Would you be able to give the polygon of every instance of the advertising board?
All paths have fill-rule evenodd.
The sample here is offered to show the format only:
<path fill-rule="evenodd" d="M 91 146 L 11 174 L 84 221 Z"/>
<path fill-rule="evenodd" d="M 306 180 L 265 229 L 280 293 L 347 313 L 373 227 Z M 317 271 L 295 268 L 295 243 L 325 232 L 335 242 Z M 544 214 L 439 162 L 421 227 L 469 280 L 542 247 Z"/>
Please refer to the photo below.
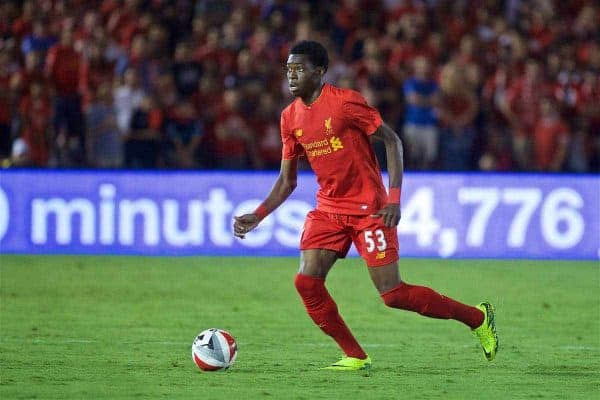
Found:
<path fill-rule="evenodd" d="M 78 171 L 24 170 L 3 170 L 0 174 L 0 253 L 53 254 L 221 255 L 274 256 L 296 255 L 305 214 L 315 206 L 316 181 L 312 174 L 302 172 L 296 192 L 243 241 L 232 236 L 232 217 L 254 209 L 268 193 L 276 177 L 276 173 Z M 598 259 L 600 246 L 600 180 L 599 176 L 414 173 L 406 173 L 402 192 L 402 219 L 398 228 L 401 256 L 416 257 L 585 259 Z"/>

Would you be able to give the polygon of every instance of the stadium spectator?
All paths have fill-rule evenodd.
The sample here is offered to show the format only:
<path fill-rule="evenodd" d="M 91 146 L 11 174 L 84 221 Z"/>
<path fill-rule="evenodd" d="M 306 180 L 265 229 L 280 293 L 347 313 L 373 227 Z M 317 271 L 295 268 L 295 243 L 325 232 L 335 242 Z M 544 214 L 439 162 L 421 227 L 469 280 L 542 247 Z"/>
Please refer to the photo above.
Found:
<path fill-rule="evenodd" d="M 482 100 L 482 107 L 486 117 L 486 124 L 494 126 L 506 126 L 508 122 L 502 109 L 505 107 L 506 97 L 507 92 L 510 82 L 510 74 L 509 67 L 505 64 L 499 64 L 494 72 L 490 74 L 484 83 L 481 96 Z"/>
<path fill-rule="evenodd" d="M 3 30 L 3 37 L 9 37 L 9 31 L 17 40 L 21 41 L 27 34 L 31 33 L 34 19 L 36 12 L 36 3 L 32 0 L 25 0 L 20 4 L 21 8 L 17 10 L 17 4 L 8 1 L 0 3 L 0 19 Z"/>
<path fill-rule="evenodd" d="M 122 138 L 117 123 L 117 114 L 114 107 L 111 82 L 101 82 L 99 86 L 91 90 L 89 103 L 85 111 L 87 136 L 86 141 L 87 149 L 87 157 L 89 166 L 97 168 L 117 168 L 121 167 L 123 163 L 122 156 Z"/>
<path fill-rule="evenodd" d="M 555 103 L 551 98 L 545 97 L 540 102 L 540 116 L 534 126 L 533 137 L 533 151 L 534 169 L 543 172 L 553 172 L 560 171 L 566 160 L 570 136 L 570 133 L 567 126 L 561 119 Z"/>
<path fill-rule="evenodd" d="M 363 42 L 363 50 L 364 55 L 361 61 L 354 63 L 354 88 L 360 91 L 367 89 L 374 91 L 373 105 L 389 116 L 395 115 L 393 111 L 398 108 L 398 94 L 392 77 L 385 67 L 385 58 L 376 41 L 368 39 Z"/>
<path fill-rule="evenodd" d="M 581 134 L 585 136 L 583 139 L 585 143 L 587 163 L 583 160 L 578 160 L 578 162 L 584 162 L 586 171 L 600 171 L 600 73 L 598 67 L 595 71 L 589 70 L 584 73 L 583 78 L 583 83 L 581 89 L 581 102 L 578 111 L 580 117 L 577 132 L 582 130 Z M 600 51 L 598 51 L 598 66 L 600 66 Z"/>
<path fill-rule="evenodd" d="M 521 170 L 531 170 L 533 162 L 531 156 L 531 135 L 539 115 L 540 103 L 542 98 L 550 94 L 546 83 L 543 78 L 543 72 L 539 63 L 533 59 L 529 59 L 526 64 L 523 75 L 515 79 L 508 89 L 502 106 L 502 110 L 511 127 L 513 150 L 513 157 L 517 167 Z"/>
<path fill-rule="evenodd" d="M 206 34 L 206 39 L 202 42 L 200 46 L 196 48 L 193 54 L 193 58 L 202 64 L 206 74 L 210 71 L 216 72 L 222 77 L 227 75 L 232 70 L 236 56 L 231 50 L 221 47 L 220 42 L 221 31 L 215 27 L 211 27 Z"/>
<path fill-rule="evenodd" d="M 478 161 L 478 166 L 481 171 L 496 171 L 507 172 L 512 169 L 512 156 L 510 138 L 500 126 L 496 125 L 490 125 L 488 127 L 482 154 Z"/>
<path fill-rule="evenodd" d="M 409 67 L 413 59 L 418 56 L 434 58 L 434 51 L 429 44 L 425 28 L 425 20 L 423 14 L 410 12 L 403 15 L 399 20 L 398 28 L 393 26 L 389 28 L 392 35 L 397 32 L 388 43 L 391 47 L 387 65 L 389 69 L 394 75 L 397 81 L 401 82 L 407 75 Z"/>
<path fill-rule="evenodd" d="M 43 70 L 43 65 L 41 61 L 40 53 L 36 52 L 29 52 L 24 58 L 23 66 L 18 67 L 20 68 L 11 74 L 10 82 L 11 90 L 15 92 L 18 96 L 24 96 L 28 94 L 30 84 L 35 81 L 43 85 L 44 89 L 48 89 L 48 85 L 46 77 Z M 8 74 L 8 69 L 5 70 Z"/>
<path fill-rule="evenodd" d="M 403 90 L 406 104 L 404 118 L 403 137 L 406 141 L 407 147 L 407 166 L 416 169 L 431 169 L 436 165 L 439 140 L 439 133 L 435 108 L 439 99 L 440 90 L 438 85 L 433 78 L 430 62 L 426 57 L 418 56 L 413 61 L 414 74 L 403 82 Z"/>
<path fill-rule="evenodd" d="M 223 169 L 231 169 L 244 170 L 250 168 L 258 169 L 262 168 L 262 161 L 259 156 L 257 145 L 257 139 L 246 119 L 240 110 L 241 101 L 239 89 L 230 88 L 224 91 L 223 101 L 215 122 L 215 153 L 218 168 Z"/>
<path fill-rule="evenodd" d="M 131 41 L 131 45 L 126 57 L 121 57 L 117 60 L 116 69 L 117 75 L 121 76 L 128 70 L 134 70 L 144 91 L 149 92 L 152 86 L 153 68 L 153 63 L 149 56 L 149 46 L 147 37 L 143 34 L 136 34 Z"/>
<path fill-rule="evenodd" d="M 239 51 L 237 57 L 235 70 L 224 79 L 224 84 L 228 87 L 235 87 L 240 89 L 240 99 L 244 104 L 241 105 L 242 108 L 248 108 L 247 104 L 251 105 L 248 107 L 254 107 L 262 90 L 266 83 L 263 75 L 260 74 L 251 54 L 250 50 L 246 48 Z"/>
<path fill-rule="evenodd" d="M 217 168 L 217 158 L 215 154 L 216 135 L 215 134 L 215 123 L 221 107 L 222 92 L 219 79 L 212 75 L 204 74 L 199 82 L 198 89 L 191 97 L 191 101 L 195 108 L 198 115 L 202 116 L 202 121 L 204 128 L 205 134 L 203 138 L 202 145 L 198 151 L 199 157 L 202 168 Z"/>
<path fill-rule="evenodd" d="M 258 147 L 260 156 L 264 163 L 264 167 L 268 169 L 277 169 L 280 163 L 282 146 L 281 142 L 280 129 L 279 125 L 275 122 L 278 118 L 279 112 L 274 95 L 268 92 L 264 92 L 260 96 L 258 103 L 257 108 L 253 114 L 250 122 L 252 129 L 258 134 Z"/>
<path fill-rule="evenodd" d="M 155 82 L 153 92 L 154 98 L 157 105 L 165 114 L 171 111 L 179 99 L 175 83 L 171 73 L 165 73 L 158 76 Z"/>
<path fill-rule="evenodd" d="M 128 48 L 131 44 L 133 36 L 137 32 L 140 19 L 140 0 L 124 0 L 121 5 L 117 3 L 112 8 L 108 16 L 106 24 L 109 33 L 118 40 L 123 47 Z"/>
<path fill-rule="evenodd" d="M 184 169 L 198 168 L 200 164 L 199 156 L 198 152 L 204 135 L 204 131 L 192 102 L 184 100 L 176 105 L 166 122 L 166 128 L 167 152 L 166 163 L 168 167 Z"/>
<path fill-rule="evenodd" d="M 188 97 L 196 91 L 202 75 L 202 69 L 201 64 L 193 60 L 191 50 L 189 44 L 185 42 L 182 42 L 177 45 L 175 52 L 174 61 L 172 68 L 173 77 L 180 97 Z"/>
<path fill-rule="evenodd" d="M 584 173 L 589 172 L 589 168 L 594 151 L 594 144 L 588 134 L 589 128 L 583 118 L 577 118 L 572 125 L 572 134 L 569 142 L 569 146 L 566 157 L 566 170 L 570 172 L 579 173 Z"/>
<path fill-rule="evenodd" d="M 141 86 L 137 72 L 133 69 L 129 69 L 125 71 L 122 79 L 122 83 L 115 88 L 114 95 L 114 105 L 117 112 L 117 124 L 122 134 L 127 134 L 130 128 L 133 111 L 139 106 L 145 93 Z"/>
<path fill-rule="evenodd" d="M 351 38 L 352 34 L 360 27 L 361 15 L 360 2 L 357 0 L 342 0 L 340 5 L 335 8 L 332 33 L 332 38 L 338 52 L 344 52 L 348 42 Z"/>
<path fill-rule="evenodd" d="M 48 165 L 50 154 L 52 112 L 50 100 L 42 82 L 35 81 L 30 83 L 27 95 L 23 96 L 20 101 L 19 108 L 21 131 L 21 137 L 27 145 L 29 162 L 30 166 L 43 167 Z"/>
<path fill-rule="evenodd" d="M 85 11 L 82 22 L 77 28 L 74 35 L 75 41 L 75 47 L 80 51 L 84 51 L 86 45 L 90 43 L 97 38 L 98 33 L 99 30 L 103 30 L 101 16 L 97 10 L 94 9 Z"/>
<path fill-rule="evenodd" d="M 112 86 L 114 79 L 114 71 L 115 67 L 114 62 L 112 62 L 105 57 L 105 44 L 97 41 L 92 41 L 87 45 L 80 71 L 80 90 L 82 94 L 84 107 L 85 108 L 91 100 L 97 93 L 100 86 Z"/>
<path fill-rule="evenodd" d="M 10 86 L 11 74 L 9 70 L 9 56 L 7 50 L 0 50 L 0 161 L 10 157 L 12 149 L 11 124 L 12 126 L 11 111 L 11 91 Z"/>
<path fill-rule="evenodd" d="M 163 139 L 160 129 L 163 123 L 163 115 L 159 108 L 157 108 L 153 99 L 149 95 L 144 95 L 140 100 L 138 105 L 132 110 L 132 114 L 128 131 L 123 137 L 124 143 L 124 163 L 127 168 L 144 169 L 153 169 L 160 166 L 162 153 L 161 146 Z"/>
<path fill-rule="evenodd" d="M 583 79 L 582 84 L 579 89 L 579 98 L 580 102 L 577 106 L 577 115 L 588 123 L 591 131 L 595 131 L 597 136 L 600 132 L 600 49 L 599 47 L 598 56 L 598 68 L 588 70 L 583 73 Z"/>
<path fill-rule="evenodd" d="M 44 54 L 58 41 L 56 37 L 49 32 L 49 25 L 48 21 L 38 19 L 33 21 L 32 32 L 28 35 L 24 37 L 21 43 L 21 52 L 25 55 L 31 52 L 37 52 Z"/>
<path fill-rule="evenodd" d="M 465 71 L 457 64 L 450 62 L 443 67 L 440 77 L 440 97 L 439 104 L 437 109 L 441 126 L 440 141 L 440 164 L 442 169 L 453 171 L 464 171 L 471 170 L 473 165 L 473 147 L 476 139 L 475 120 L 478 110 L 478 104 L 475 93 L 465 76 Z"/>
<path fill-rule="evenodd" d="M 85 164 L 85 137 L 81 98 L 79 90 L 79 75 L 82 62 L 80 54 L 75 51 L 73 44 L 73 32 L 69 29 L 64 29 L 61 33 L 61 38 L 60 42 L 52 46 L 48 51 L 45 64 L 46 72 L 54 91 L 54 126 L 59 162 L 68 166 L 80 166 Z"/>

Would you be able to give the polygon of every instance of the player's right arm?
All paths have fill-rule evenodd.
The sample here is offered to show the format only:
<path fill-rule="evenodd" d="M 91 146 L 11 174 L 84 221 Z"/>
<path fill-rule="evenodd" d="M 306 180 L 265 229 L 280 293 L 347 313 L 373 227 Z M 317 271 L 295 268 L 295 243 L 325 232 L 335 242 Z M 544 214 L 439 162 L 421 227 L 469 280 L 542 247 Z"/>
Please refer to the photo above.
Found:
<path fill-rule="evenodd" d="M 266 199 L 263 202 L 254 212 L 234 217 L 234 235 L 243 239 L 247 233 L 254 229 L 266 216 L 282 204 L 291 194 L 297 186 L 298 166 L 298 157 L 290 159 L 282 159 L 280 171 L 279 175 Z"/>

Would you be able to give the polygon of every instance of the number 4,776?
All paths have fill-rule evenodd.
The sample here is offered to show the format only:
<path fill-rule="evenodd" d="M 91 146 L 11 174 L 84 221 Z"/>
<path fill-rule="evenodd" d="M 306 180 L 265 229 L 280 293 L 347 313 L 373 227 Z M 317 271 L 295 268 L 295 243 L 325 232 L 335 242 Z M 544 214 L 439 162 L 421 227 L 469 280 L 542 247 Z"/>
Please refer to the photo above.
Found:
<path fill-rule="evenodd" d="M 490 223 L 494 225 L 493 213 L 500 206 L 516 206 L 516 212 L 505 210 L 495 217 L 511 218 L 506 238 L 507 247 L 518 248 L 523 246 L 535 211 L 541 206 L 539 220 L 542 237 L 551 246 L 558 249 L 568 249 L 578 244 L 583 237 L 585 230 L 585 222 L 579 210 L 583 207 L 584 202 L 579 193 L 569 188 L 558 188 L 544 195 L 540 188 L 463 187 L 459 189 L 457 195 L 460 206 L 474 208 L 471 218 L 464 221 L 466 228 L 465 245 L 472 247 L 480 247 L 484 245 L 486 232 Z M 434 215 L 434 188 L 424 186 L 417 190 L 402 209 L 402 218 L 398 230 L 399 234 L 412 234 L 416 236 L 417 243 L 421 248 L 432 245 L 435 237 L 441 230 L 441 225 Z M 463 215 L 470 215 L 464 210 Z"/>

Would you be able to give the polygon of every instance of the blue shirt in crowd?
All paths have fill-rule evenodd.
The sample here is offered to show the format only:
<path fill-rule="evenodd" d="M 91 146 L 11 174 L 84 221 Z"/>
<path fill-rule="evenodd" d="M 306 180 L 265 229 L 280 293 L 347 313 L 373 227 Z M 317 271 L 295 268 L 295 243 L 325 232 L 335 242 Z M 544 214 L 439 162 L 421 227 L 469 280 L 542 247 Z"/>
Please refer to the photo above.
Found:
<path fill-rule="evenodd" d="M 437 120 L 433 106 L 422 106 L 411 104 L 407 101 L 405 108 L 405 122 L 417 125 L 435 125 Z M 439 88 L 436 82 L 432 80 L 428 81 L 421 81 L 414 78 L 407 78 L 403 85 L 403 92 L 406 99 L 412 92 L 423 96 L 430 96 L 438 91 Z"/>

